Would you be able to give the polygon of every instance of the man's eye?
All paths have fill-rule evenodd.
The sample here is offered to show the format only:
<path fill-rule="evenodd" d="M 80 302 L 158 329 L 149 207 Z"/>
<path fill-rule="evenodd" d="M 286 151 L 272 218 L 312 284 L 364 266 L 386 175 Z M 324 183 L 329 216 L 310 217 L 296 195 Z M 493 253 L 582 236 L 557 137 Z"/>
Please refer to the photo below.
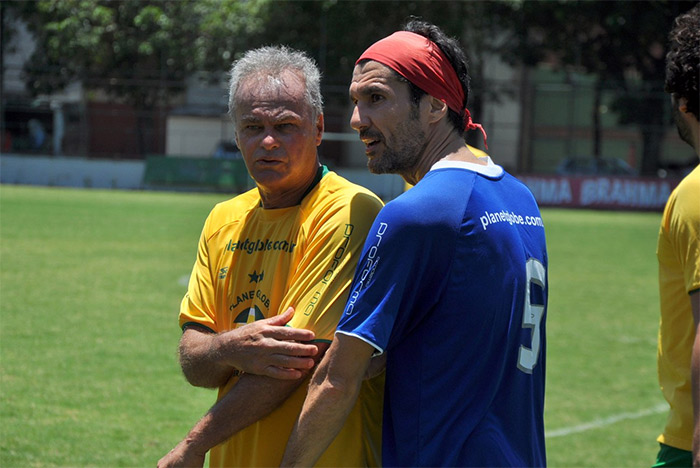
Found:
<path fill-rule="evenodd" d="M 373 102 L 377 102 L 383 99 L 383 96 L 376 94 L 372 94 L 370 97 L 370 101 Z"/>

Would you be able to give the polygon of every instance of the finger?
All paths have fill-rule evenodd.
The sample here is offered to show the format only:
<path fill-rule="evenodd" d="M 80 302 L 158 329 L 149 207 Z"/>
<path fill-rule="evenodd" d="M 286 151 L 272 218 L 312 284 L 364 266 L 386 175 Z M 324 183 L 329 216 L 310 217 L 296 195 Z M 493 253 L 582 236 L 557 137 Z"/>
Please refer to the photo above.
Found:
<path fill-rule="evenodd" d="M 314 344 L 306 344 L 293 341 L 278 341 L 275 347 L 271 346 L 268 350 L 270 354 L 274 353 L 280 355 L 305 357 L 310 356 L 315 356 L 319 350 Z"/>
<path fill-rule="evenodd" d="M 264 320 L 266 322 L 270 325 L 277 326 L 283 326 L 287 324 L 294 314 L 294 308 L 290 307 L 282 314 L 277 315 Z"/>
<path fill-rule="evenodd" d="M 289 326 L 278 327 L 270 328 L 264 335 L 278 340 L 305 342 L 313 340 L 315 336 L 314 332 L 310 330 L 288 327 Z"/>
<path fill-rule="evenodd" d="M 295 380 L 299 379 L 305 375 L 301 370 L 272 366 L 268 366 L 265 370 L 265 375 L 272 378 L 283 380 Z"/>
<path fill-rule="evenodd" d="M 303 371 L 310 369 L 313 367 L 315 363 L 313 359 L 309 358 L 295 356 L 277 355 L 271 365 L 275 367 L 285 368 L 292 369 L 297 369 Z"/>

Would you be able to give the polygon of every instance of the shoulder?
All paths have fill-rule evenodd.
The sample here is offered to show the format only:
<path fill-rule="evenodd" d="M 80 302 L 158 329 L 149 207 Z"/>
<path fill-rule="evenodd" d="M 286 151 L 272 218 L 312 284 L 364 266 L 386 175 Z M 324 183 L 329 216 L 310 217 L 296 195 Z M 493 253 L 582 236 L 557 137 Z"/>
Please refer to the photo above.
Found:
<path fill-rule="evenodd" d="M 226 225 L 238 222 L 244 219 L 246 214 L 252 210 L 260 204 L 260 199 L 257 187 L 230 199 L 216 204 L 209 214 L 205 224 L 205 230 L 210 234 L 214 233 Z"/>
<path fill-rule="evenodd" d="M 700 164 L 695 169 L 688 174 L 679 184 L 675 190 L 677 198 L 689 198 L 697 201 L 700 194 Z"/>
<path fill-rule="evenodd" d="M 438 170 L 431 170 L 412 188 L 390 202 L 384 210 L 389 214 L 398 217 L 415 220 L 419 222 L 435 222 L 441 219 L 444 215 L 449 214 L 461 213 L 468 202 L 473 187 L 478 175 L 474 172 L 466 170 L 450 168 L 442 168 Z"/>
<path fill-rule="evenodd" d="M 700 222 L 700 204 L 698 201 L 700 198 L 700 164 L 691 173 L 686 176 L 672 192 L 667 203 L 665 216 L 675 217 L 681 217 L 694 222 Z"/>
<path fill-rule="evenodd" d="M 427 237 L 435 238 L 441 231 L 445 232 L 453 230 L 457 225 L 463 211 L 463 202 L 452 196 L 442 187 L 425 184 L 421 181 L 417 185 L 386 204 L 377 217 L 376 222 L 385 225 L 385 229 L 402 239 L 410 237 L 423 238 Z"/>
<path fill-rule="evenodd" d="M 372 192 L 364 187 L 353 183 L 333 172 L 329 172 L 321 180 L 318 185 L 302 202 L 302 211 L 309 215 L 318 215 L 324 213 L 333 213 L 341 211 L 347 212 L 348 216 L 359 216 L 364 215 L 374 217 L 383 206 L 383 202 Z"/>
<path fill-rule="evenodd" d="M 511 198 L 520 199 L 521 202 L 528 202 L 538 206 L 534 195 L 529 187 L 521 180 L 506 171 L 504 174 L 503 180 L 506 185 L 506 192 L 511 195 Z"/>

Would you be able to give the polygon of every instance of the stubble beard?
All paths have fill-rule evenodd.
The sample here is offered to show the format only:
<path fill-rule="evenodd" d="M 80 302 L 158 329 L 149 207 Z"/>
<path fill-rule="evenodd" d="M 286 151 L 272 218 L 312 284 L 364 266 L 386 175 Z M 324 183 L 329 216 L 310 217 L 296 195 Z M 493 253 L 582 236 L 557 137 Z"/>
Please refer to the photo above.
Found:
<path fill-rule="evenodd" d="M 676 104 L 673 109 L 673 116 L 679 136 L 683 141 L 687 143 L 693 148 L 695 143 L 693 140 L 693 136 L 691 130 L 687 121 L 683 117 L 680 110 Z"/>
<path fill-rule="evenodd" d="M 378 156 L 368 160 L 368 166 L 369 171 L 374 174 L 397 174 L 410 173 L 417 165 L 420 160 L 425 140 L 425 133 L 421 128 L 417 119 L 410 118 L 398 125 L 393 143 L 390 147 L 385 140 L 384 145 L 384 151 Z"/>

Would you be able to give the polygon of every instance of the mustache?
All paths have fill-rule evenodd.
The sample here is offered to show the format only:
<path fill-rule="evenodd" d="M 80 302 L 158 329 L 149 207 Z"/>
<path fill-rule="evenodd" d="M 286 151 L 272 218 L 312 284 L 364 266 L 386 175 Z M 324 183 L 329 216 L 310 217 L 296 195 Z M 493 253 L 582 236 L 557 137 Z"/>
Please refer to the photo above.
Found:
<path fill-rule="evenodd" d="M 382 137 L 381 133 L 375 131 L 369 130 L 364 130 L 360 132 L 359 133 L 359 138 L 363 140 L 366 139 L 376 140 L 378 141 L 382 139 Z"/>

